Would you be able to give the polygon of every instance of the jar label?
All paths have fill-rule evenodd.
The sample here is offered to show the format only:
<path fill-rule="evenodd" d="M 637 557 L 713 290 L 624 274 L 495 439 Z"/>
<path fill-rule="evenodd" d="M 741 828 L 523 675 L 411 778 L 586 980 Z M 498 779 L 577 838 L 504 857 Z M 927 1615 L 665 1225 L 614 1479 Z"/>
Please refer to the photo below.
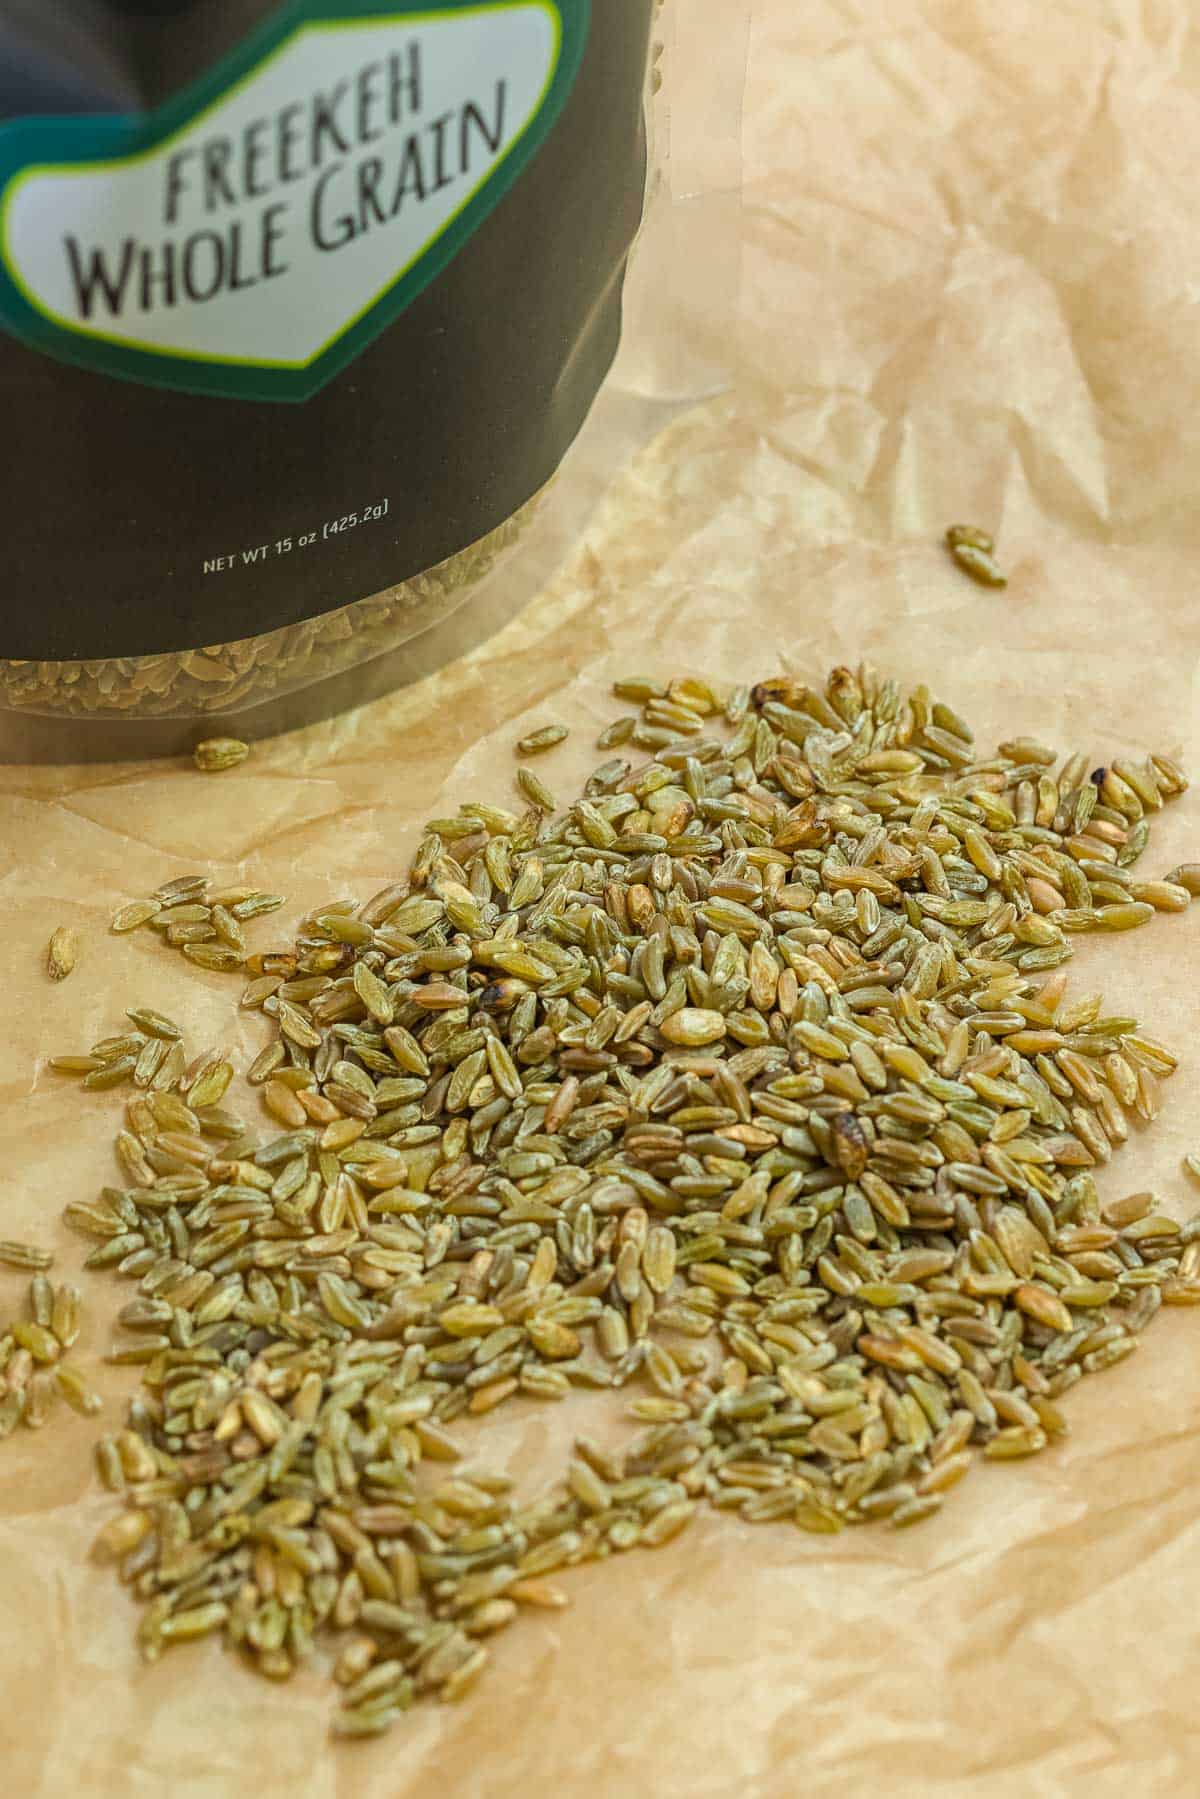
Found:
<path fill-rule="evenodd" d="M 588 31 L 590 0 L 345 0 L 292 0 L 204 78 L 149 115 L 25 117 L 0 127 L 0 325 L 45 354 L 128 380 L 237 399 L 304 401 L 346 367 L 434 280 L 498 205 L 550 132 L 578 72 Z"/>

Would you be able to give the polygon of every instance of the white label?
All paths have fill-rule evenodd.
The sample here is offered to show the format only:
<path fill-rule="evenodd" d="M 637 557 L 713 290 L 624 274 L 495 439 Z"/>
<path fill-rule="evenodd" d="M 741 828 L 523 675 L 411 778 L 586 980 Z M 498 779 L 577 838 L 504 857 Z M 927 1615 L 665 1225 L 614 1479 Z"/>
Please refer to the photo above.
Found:
<path fill-rule="evenodd" d="M 303 25 L 241 81 L 172 136 L 149 150 L 120 160 L 30 166 L 8 186 L 2 224 L 6 266 L 29 304 L 62 328 L 155 354 L 302 369 L 319 357 L 452 230 L 463 209 L 498 170 L 538 113 L 555 75 L 561 39 L 558 11 L 543 0 L 515 0 L 470 11 Z"/>

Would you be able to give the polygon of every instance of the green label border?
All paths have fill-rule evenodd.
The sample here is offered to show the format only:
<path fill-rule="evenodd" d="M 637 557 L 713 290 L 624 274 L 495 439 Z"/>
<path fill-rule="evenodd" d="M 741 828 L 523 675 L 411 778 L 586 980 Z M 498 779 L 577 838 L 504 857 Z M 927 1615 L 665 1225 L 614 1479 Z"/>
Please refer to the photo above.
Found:
<path fill-rule="evenodd" d="M 120 379 L 212 396 L 258 401 L 304 402 L 353 361 L 441 272 L 510 189 L 541 146 L 561 112 L 582 61 L 590 23 L 591 0 L 344 0 L 289 0 L 200 79 L 149 115 L 36 116 L 0 125 L 0 326 L 40 353 Z M 504 13 L 532 4 L 551 14 L 558 28 L 558 53 L 536 111 L 496 165 L 420 252 L 321 349 L 302 365 L 203 355 L 148 346 L 144 348 L 56 320 L 25 288 L 8 254 L 8 208 L 20 183 L 33 175 L 86 164 L 129 163 L 157 153 L 260 71 L 298 36 L 310 31 L 385 20 L 417 24 L 451 17 Z"/>

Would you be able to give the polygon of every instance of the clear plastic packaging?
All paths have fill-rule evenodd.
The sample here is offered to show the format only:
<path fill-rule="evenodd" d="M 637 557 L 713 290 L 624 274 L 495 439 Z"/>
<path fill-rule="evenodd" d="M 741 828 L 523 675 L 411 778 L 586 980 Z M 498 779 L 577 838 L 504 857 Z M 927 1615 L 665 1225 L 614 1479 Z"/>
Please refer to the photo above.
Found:
<path fill-rule="evenodd" d="M 671 40 L 680 20 L 662 0 L 521 0 L 408 4 L 179 0 L 152 19 L 116 0 L 31 22 L 19 0 L 0 3 L 0 386 L 24 422 L 25 455 L 0 499 L 15 576 L 0 607 L 0 750 L 10 760 L 105 758 L 180 750 L 213 728 L 260 737 L 357 704 L 457 653 L 512 612 L 548 573 L 548 544 L 581 527 L 603 468 L 611 472 L 668 413 L 719 384 L 719 370 L 675 367 L 655 309 L 679 300 L 684 226 L 720 246 L 700 212 L 737 194 L 737 171 L 710 163 L 708 191 L 677 190 L 669 174 Z M 638 397 L 605 419 L 579 479 L 558 472 L 604 387 Z M 735 302 L 737 268 L 724 265 L 713 313 Z M 644 211 L 646 269 L 624 278 Z M 737 141 L 738 82 L 716 141 Z M 298 354 L 336 319 L 339 329 L 313 357 Z M 438 187 L 464 196 L 447 223 Z M 223 270 L 225 283 L 210 299 L 199 282 Z"/>

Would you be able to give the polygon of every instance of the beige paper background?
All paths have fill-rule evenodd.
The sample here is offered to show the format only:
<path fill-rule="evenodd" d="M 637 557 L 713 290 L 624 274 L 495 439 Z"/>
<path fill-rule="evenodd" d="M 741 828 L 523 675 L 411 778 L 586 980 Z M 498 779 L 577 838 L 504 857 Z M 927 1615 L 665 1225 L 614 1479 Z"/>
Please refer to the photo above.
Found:
<path fill-rule="evenodd" d="M 926 678 L 987 737 L 1023 730 L 1101 754 L 1160 747 L 1200 767 L 1200 619 L 1194 566 L 1200 367 L 1200 41 L 1185 0 L 840 0 L 763 0 L 751 7 L 737 333 L 706 333 L 702 303 L 681 312 L 695 366 L 735 365 L 733 391 L 682 417 L 617 484 L 569 566 L 512 626 L 467 660 L 355 717 L 259 748 L 244 769 L 210 781 L 179 765 L 0 772 L 0 869 L 9 1014 L 0 1048 L 0 1233 L 55 1241 L 65 1277 L 84 1253 L 57 1220 L 63 1204 L 105 1180 L 117 1106 L 44 1072 L 45 1054 L 84 1046 L 139 1000 L 194 1017 L 194 1037 L 253 1054 L 257 1028 L 233 1008 L 239 984 L 189 969 L 150 939 L 106 937 L 114 905 L 198 864 L 288 893 L 287 921 L 324 897 L 373 891 L 403 864 L 421 820 L 476 792 L 507 797 L 509 745 L 524 727 L 561 717 L 576 734 L 543 768 L 562 793 L 590 764 L 593 732 L 616 713 L 605 684 L 630 668 L 747 677 L 868 656 L 902 678 Z M 90 1475 L 91 1427 L 67 1413 L 0 1446 L 0 1767 L 17 1793 L 333 1799 L 498 1799 L 840 1795 L 1184 1795 L 1199 1785 L 1200 1319 L 1184 1311 L 1155 1326 L 1141 1355 L 1071 1395 L 1072 1437 L 1033 1464 L 974 1473 L 935 1525 L 905 1534 L 863 1528 L 834 1541 L 708 1515 L 671 1548 L 570 1574 L 571 1611 L 509 1631 L 484 1682 L 457 1710 L 423 1710 L 381 1743 L 331 1746 L 328 1687 L 316 1671 L 275 1690 L 207 1644 L 138 1666 L 128 1599 L 85 1550 L 109 1503 Z M 1200 1139 L 1196 1093 L 1197 921 L 1189 915 L 1077 957 L 1078 977 L 1187 1052 L 1154 1132 L 1136 1136 L 1102 1179 L 1106 1196 L 1153 1184 L 1173 1210 L 1192 1209 L 1179 1156 Z M 506 1410 L 488 1423 L 489 1456 L 527 1472 L 556 1467 L 573 1425 L 593 1429 L 603 1401 Z M 737 217 L 724 142 L 709 158 L 702 111 L 674 120 L 676 194 L 718 189 L 713 219 Z M 722 45 L 740 79 L 730 0 L 678 0 L 681 34 L 717 103 Z M 970 586 L 936 546 L 955 517 L 994 525 L 1011 586 L 997 595 Z M 80 1360 L 100 1373 L 112 1423 L 133 1376 L 98 1364 L 125 1287 L 91 1274 Z M 1200 804 L 1189 794 L 1162 818 L 1146 863 L 1158 873 L 1200 847 Z M 60 921 L 82 929 L 80 968 L 58 989 L 39 973 L 41 945 Z M 0 1269 L 0 1315 L 16 1305 L 23 1279 Z"/>

